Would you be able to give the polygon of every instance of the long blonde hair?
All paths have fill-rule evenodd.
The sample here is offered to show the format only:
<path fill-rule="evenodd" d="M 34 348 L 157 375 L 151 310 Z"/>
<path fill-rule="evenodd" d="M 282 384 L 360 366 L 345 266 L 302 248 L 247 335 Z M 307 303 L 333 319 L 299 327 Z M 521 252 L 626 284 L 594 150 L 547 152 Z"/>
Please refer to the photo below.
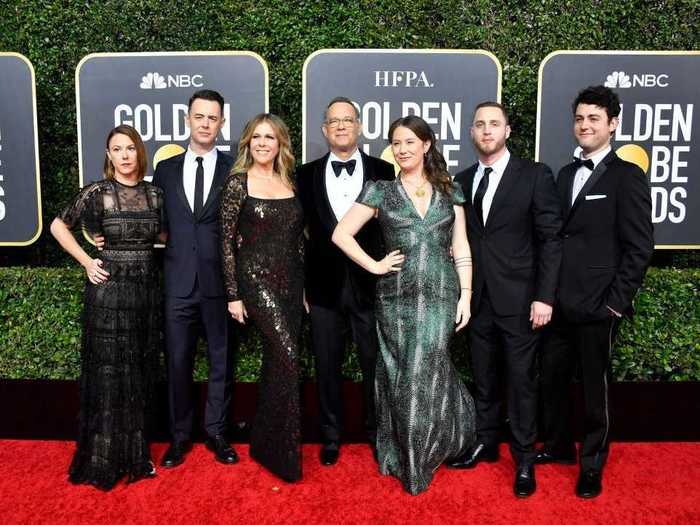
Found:
<path fill-rule="evenodd" d="M 275 173 L 279 174 L 283 182 L 293 189 L 295 188 L 293 174 L 295 159 L 292 151 L 289 131 L 287 126 L 281 118 L 276 115 L 269 113 L 261 113 L 252 118 L 246 125 L 241 135 L 239 142 L 237 159 L 232 169 L 232 173 L 238 173 L 247 172 L 253 164 L 254 161 L 250 152 L 250 142 L 257 126 L 265 121 L 270 124 L 274 131 L 279 144 L 279 151 L 273 163 L 273 169 Z"/>

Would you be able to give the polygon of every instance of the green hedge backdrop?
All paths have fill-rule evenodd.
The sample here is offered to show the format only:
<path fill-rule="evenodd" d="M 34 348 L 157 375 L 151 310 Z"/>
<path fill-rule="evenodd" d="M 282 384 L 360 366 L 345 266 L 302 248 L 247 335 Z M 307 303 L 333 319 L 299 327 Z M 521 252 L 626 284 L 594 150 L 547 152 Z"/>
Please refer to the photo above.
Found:
<path fill-rule="evenodd" d="M 263 56 L 270 68 L 270 110 L 281 115 L 290 126 L 297 156 L 301 153 L 301 79 L 303 62 L 310 53 L 320 48 L 449 48 L 484 49 L 495 53 L 503 67 L 503 100 L 512 116 L 511 150 L 530 159 L 534 153 L 538 65 L 547 54 L 558 49 L 694 50 L 700 40 L 699 0 L 661 1 L 628 0 L 566 1 L 431 0 L 279 1 L 105 0 L 0 0 L 0 51 L 20 52 L 31 60 L 36 70 L 44 233 L 38 242 L 27 248 L 0 248 L 0 266 L 17 265 L 65 267 L 72 264 L 49 237 L 47 225 L 78 187 L 74 73 L 80 58 L 94 52 L 217 50 L 251 50 Z M 74 269 L 0 268 L 0 376 L 65 378 L 76 376 L 79 345 L 80 273 Z M 638 303 L 644 314 L 624 329 L 614 365 L 618 379 L 698 379 L 698 270 L 675 271 L 653 269 Z M 699 252 L 657 252 L 653 261 L 656 266 L 700 267 Z M 240 354 L 239 379 L 254 379 L 257 339 L 251 334 Z M 351 358 L 347 364 L 348 375 L 358 371 Z M 466 357 L 455 355 L 466 374 Z"/>
<path fill-rule="evenodd" d="M 0 377 L 67 379 L 75 378 L 79 375 L 80 320 L 85 272 L 75 268 L 15 268 L 0 268 L 0 338 Z M 612 362 L 613 376 L 619 380 L 700 380 L 700 269 L 665 269 L 651 268 L 635 303 L 637 314 L 632 320 L 623 322 Z M 255 381 L 260 365 L 260 339 L 253 330 L 243 335 L 241 347 L 237 355 L 237 368 L 235 376 L 238 381 Z M 469 379 L 468 350 L 464 336 L 453 339 L 451 352 L 457 367 L 465 378 Z M 305 326 L 302 362 L 305 377 L 314 377 L 309 349 L 308 326 Z M 359 379 L 359 369 L 353 352 L 349 352 L 345 372 L 351 379 Z M 206 363 L 200 351 L 196 366 L 196 377 L 201 380 L 206 379 Z"/>

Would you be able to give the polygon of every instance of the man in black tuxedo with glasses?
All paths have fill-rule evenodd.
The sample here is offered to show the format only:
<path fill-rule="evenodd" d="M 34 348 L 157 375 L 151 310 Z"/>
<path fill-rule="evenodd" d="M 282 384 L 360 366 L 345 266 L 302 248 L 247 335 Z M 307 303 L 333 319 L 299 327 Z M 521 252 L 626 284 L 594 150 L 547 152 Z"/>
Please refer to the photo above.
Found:
<path fill-rule="evenodd" d="M 358 148 L 358 141 L 362 130 L 359 111 L 353 102 L 345 97 L 336 97 L 325 108 L 322 129 L 330 150 L 325 156 L 300 166 L 296 175 L 299 196 L 304 208 L 308 237 L 305 291 L 310 310 L 312 341 L 320 405 L 320 420 L 322 445 L 320 459 L 323 465 L 333 465 L 338 461 L 343 424 L 343 382 L 341 370 L 349 331 L 356 345 L 363 378 L 364 422 L 369 441 L 374 451 L 376 436 L 376 424 L 374 394 L 374 372 L 378 347 L 374 309 L 376 277 L 367 272 L 344 255 L 331 240 L 335 226 L 352 205 L 367 181 L 394 179 L 394 166 L 382 160 L 367 155 Z M 377 221 L 373 218 L 357 235 L 358 243 L 374 258 L 384 257 L 382 237 Z"/>

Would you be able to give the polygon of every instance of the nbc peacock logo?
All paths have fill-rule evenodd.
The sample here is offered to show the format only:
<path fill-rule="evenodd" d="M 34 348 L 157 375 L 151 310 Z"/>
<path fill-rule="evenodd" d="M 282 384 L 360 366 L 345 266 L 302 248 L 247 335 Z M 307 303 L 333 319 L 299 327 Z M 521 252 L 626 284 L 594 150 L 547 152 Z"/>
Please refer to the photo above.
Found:
<path fill-rule="evenodd" d="M 630 76 L 623 71 L 615 71 L 607 75 L 604 85 L 609 88 L 630 88 L 632 84 Z"/>
<path fill-rule="evenodd" d="M 140 89 L 164 89 L 167 87 L 166 78 L 162 75 L 157 72 L 150 72 L 142 77 L 140 85 Z"/>

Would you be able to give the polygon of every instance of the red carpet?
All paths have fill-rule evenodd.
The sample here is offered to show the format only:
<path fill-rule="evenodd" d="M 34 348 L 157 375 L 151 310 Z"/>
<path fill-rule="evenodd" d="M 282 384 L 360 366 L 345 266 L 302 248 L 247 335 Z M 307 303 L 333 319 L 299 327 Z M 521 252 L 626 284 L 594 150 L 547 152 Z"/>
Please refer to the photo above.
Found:
<path fill-rule="evenodd" d="M 75 444 L 68 442 L 0 441 L 0 524 L 29 523 L 151 524 L 263 523 L 398 523 L 535 524 L 559 523 L 566 524 L 700 524 L 700 443 L 614 443 L 605 475 L 603 495 L 587 502 L 573 496 L 577 467 L 542 466 L 537 469 L 538 490 L 534 496 L 524 501 L 512 496 L 513 465 L 503 445 L 503 457 L 497 464 L 482 464 L 472 471 L 439 470 L 429 491 L 416 497 L 404 493 L 396 479 L 379 476 L 368 448 L 363 445 L 344 446 L 339 464 L 331 468 L 318 465 L 318 445 L 305 445 L 304 481 L 291 485 L 279 481 L 248 458 L 247 446 L 236 445 L 242 461 L 233 467 L 216 464 L 204 446 L 198 444 L 183 465 L 173 470 L 158 469 L 158 477 L 128 485 L 121 484 L 108 494 L 87 486 L 73 486 L 67 482 L 66 472 Z M 153 447 L 155 458 L 160 459 L 166 445 L 158 444 Z"/>

